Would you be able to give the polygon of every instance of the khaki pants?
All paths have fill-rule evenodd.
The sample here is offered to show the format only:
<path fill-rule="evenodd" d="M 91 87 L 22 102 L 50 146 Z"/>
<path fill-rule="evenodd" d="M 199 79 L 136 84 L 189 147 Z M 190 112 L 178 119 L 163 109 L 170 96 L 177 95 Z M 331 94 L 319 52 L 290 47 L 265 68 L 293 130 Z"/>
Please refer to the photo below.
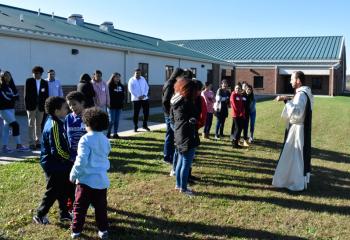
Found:
<path fill-rule="evenodd" d="M 37 143 L 39 143 L 39 141 L 41 137 L 41 123 L 43 119 L 44 112 L 39 111 L 37 107 L 35 110 L 31 111 L 27 111 L 28 121 L 28 135 L 29 145 L 33 145 Z"/>

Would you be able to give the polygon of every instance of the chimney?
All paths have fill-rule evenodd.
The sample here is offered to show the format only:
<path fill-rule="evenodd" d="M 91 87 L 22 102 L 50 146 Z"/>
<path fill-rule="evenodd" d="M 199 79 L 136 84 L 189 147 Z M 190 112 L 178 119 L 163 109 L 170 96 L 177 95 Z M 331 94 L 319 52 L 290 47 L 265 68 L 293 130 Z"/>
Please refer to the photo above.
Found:
<path fill-rule="evenodd" d="M 84 24 L 84 20 L 82 15 L 80 14 L 72 14 L 68 17 L 67 21 L 69 24 L 82 26 Z"/>
<path fill-rule="evenodd" d="M 41 9 L 39 7 L 37 15 L 40 16 L 41 12 Z"/>
<path fill-rule="evenodd" d="M 53 11 L 51 16 L 52 20 L 54 20 L 54 13 Z"/>
<path fill-rule="evenodd" d="M 108 32 L 112 32 L 114 29 L 114 27 L 113 22 L 106 21 L 102 23 L 99 28 L 104 31 Z"/>
<path fill-rule="evenodd" d="M 23 14 L 19 14 L 21 15 L 19 17 L 21 22 L 25 21 L 24 20 L 24 18 Z"/>

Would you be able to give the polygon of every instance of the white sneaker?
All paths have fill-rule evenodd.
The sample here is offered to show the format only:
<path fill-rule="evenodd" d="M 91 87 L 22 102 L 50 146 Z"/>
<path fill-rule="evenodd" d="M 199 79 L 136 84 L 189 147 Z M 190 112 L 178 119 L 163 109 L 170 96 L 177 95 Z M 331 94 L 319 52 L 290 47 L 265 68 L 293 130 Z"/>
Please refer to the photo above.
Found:
<path fill-rule="evenodd" d="M 220 140 L 220 137 L 219 137 L 215 135 L 214 139 L 216 140 Z"/>
<path fill-rule="evenodd" d="M 98 231 L 98 237 L 101 239 L 108 239 L 108 231 Z"/>
<path fill-rule="evenodd" d="M 72 232 L 71 234 L 71 238 L 74 239 L 79 237 L 81 233 L 76 233 Z"/>
<path fill-rule="evenodd" d="M 170 176 L 175 176 L 175 172 L 172 168 L 169 175 Z"/>

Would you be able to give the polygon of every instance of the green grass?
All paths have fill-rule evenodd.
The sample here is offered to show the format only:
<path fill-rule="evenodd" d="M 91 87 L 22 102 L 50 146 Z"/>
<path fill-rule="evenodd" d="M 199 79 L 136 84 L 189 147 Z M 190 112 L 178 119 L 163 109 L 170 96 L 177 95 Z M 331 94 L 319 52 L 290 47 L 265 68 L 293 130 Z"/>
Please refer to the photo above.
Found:
<path fill-rule="evenodd" d="M 271 101 L 257 103 L 256 143 L 248 149 L 238 150 L 231 149 L 228 137 L 222 141 L 203 140 L 196 156 L 193 173 L 202 179 L 193 187 L 197 194 L 191 199 L 173 190 L 175 183 L 174 178 L 168 176 L 169 166 L 162 163 L 162 152 L 164 131 L 153 132 L 124 139 L 113 141 L 113 151 L 110 157 L 111 167 L 110 173 L 111 187 L 108 191 L 109 216 L 111 239 L 348 239 L 350 235 L 350 174 L 350 150 L 349 146 L 350 124 L 350 97 L 337 97 L 333 98 L 316 98 L 313 120 L 313 172 L 310 188 L 306 191 L 297 194 L 271 187 L 271 181 L 280 151 L 283 137 L 283 124 L 279 117 L 284 104 Z M 37 160 L 0 166 L 0 239 L 69 239 L 69 225 L 57 222 L 57 203 L 51 210 L 49 216 L 52 224 L 45 226 L 34 225 L 31 219 L 46 187 L 44 177 Z M 83 239 L 97 239 L 93 213 L 89 210 Z M 226 135 L 231 125 L 229 120 L 226 127 Z"/>

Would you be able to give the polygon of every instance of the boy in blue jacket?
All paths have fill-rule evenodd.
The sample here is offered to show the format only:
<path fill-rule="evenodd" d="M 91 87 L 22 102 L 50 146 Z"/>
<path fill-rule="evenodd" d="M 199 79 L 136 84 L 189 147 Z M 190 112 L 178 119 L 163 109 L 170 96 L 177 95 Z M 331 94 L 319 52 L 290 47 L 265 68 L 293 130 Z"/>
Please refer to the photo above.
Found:
<path fill-rule="evenodd" d="M 45 102 L 45 111 L 48 115 L 43 131 L 42 136 L 40 162 L 42 168 L 43 168 L 46 178 L 46 184 L 47 182 L 46 190 L 41 203 L 37 211 L 37 215 L 33 217 L 34 222 L 38 224 L 48 224 L 49 222 L 46 216 L 54 202 L 58 200 L 60 212 L 60 221 L 72 220 L 72 216 L 68 213 L 67 204 L 67 199 L 70 189 L 69 174 L 73 164 L 70 160 L 69 147 L 62 119 L 66 116 L 68 111 L 67 104 L 64 98 L 60 97 L 49 97 Z"/>

